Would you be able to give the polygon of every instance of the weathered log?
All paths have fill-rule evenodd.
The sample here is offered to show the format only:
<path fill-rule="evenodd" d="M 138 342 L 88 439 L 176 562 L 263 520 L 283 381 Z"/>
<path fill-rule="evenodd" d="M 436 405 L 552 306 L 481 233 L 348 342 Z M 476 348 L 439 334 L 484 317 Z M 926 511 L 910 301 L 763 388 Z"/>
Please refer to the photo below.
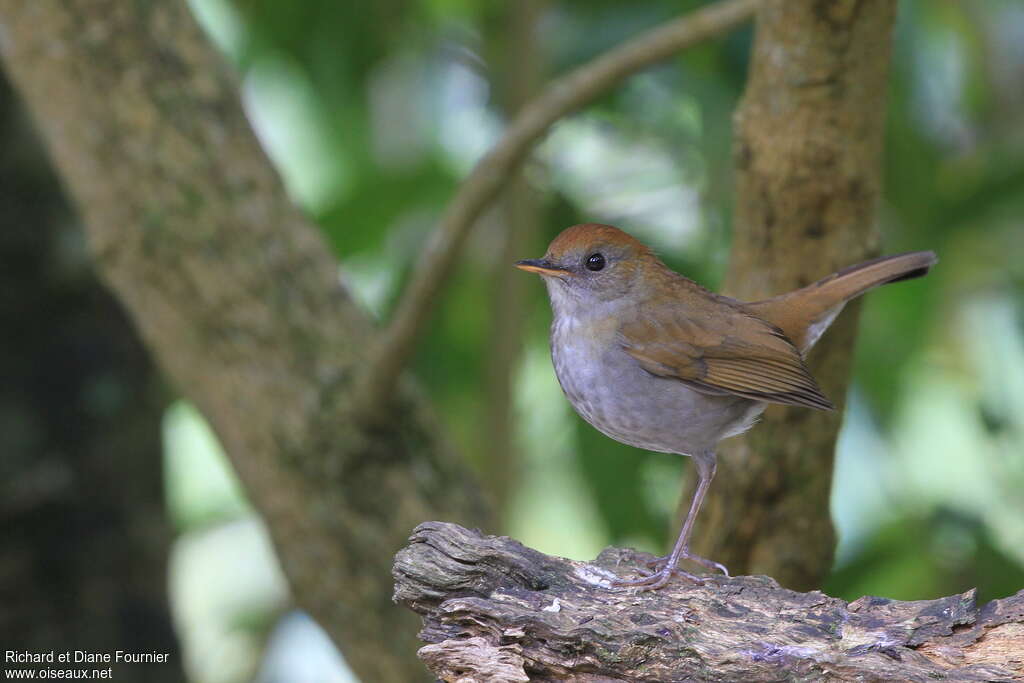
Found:
<path fill-rule="evenodd" d="M 430 522 L 419 525 L 394 561 L 395 601 L 416 611 L 423 619 L 421 659 L 433 674 L 446 681 L 750 681 L 815 680 L 844 681 L 1024 681 L 1024 592 L 977 607 L 974 590 L 934 600 L 899 601 L 867 596 L 850 603 L 815 591 L 803 593 L 785 589 L 767 576 L 708 576 L 702 586 L 680 580 L 652 593 L 610 587 L 615 577 L 635 578 L 652 556 L 629 549 L 608 548 L 589 564 L 546 555 L 507 537 L 496 537 L 448 523 Z"/>

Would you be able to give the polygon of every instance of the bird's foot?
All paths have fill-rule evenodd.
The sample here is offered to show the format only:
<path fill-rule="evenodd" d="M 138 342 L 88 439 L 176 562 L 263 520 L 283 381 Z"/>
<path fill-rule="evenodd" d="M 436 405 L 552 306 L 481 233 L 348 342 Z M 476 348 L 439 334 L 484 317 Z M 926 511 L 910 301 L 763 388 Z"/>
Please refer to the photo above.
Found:
<path fill-rule="evenodd" d="M 679 556 L 678 560 L 687 560 L 693 562 L 713 571 L 719 571 L 728 578 L 730 575 L 727 568 L 721 563 L 688 553 L 690 551 L 685 551 Z M 662 556 L 649 561 L 644 564 L 654 569 L 659 569 L 667 565 L 671 556 Z"/>
<path fill-rule="evenodd" d="M 673 576 L 680 576 L 697 585 L 703 585 L 705 580 L 695 575 L 675 567 L 671 567 L 666 563 L 662 568 L 654 571 L 638 570 L 645 575 L 638 579 L 627 580 L 621 579 L 610 582 L 614 588 L 636 588 L 641 591 L 656 590 L 661 588 L 667 584 Z"/>
<path fill-rule="evenodd" d="M 687 549 L 676 558 L 676 562 L 671 562 L 672 555 L 656 558 L 646 563 L 652 570 L 639 570 L 644 576 L 638 579 L 627 580 L 621 579 L 612 582 L 612 587 L 637 588 L 642 591 L 658 589 L 666 585 L 673 576 L 680 576 L 697 585 L 704 585 L 705 579 L 685 571 L 674 565 L 680 560 L 689 560 L 706 568 L 713 571 L 719 571 L 728 578 L 729 574 L 727 568 L 722 564 L 702 557 L 690 554 Z"/>

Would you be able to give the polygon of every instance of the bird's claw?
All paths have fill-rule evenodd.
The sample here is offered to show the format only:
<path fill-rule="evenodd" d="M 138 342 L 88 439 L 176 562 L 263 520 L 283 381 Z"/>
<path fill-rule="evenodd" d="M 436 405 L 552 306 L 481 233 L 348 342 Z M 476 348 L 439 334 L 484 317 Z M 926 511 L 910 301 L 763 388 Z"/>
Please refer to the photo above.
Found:
<path fill-rule="evenodd" d="M 688 553 L 684 553 L 677 559 L 691 561 L 713 571 L 719 571 L 728 578 L 730 575 L 728 569 L 721 563 Z M 667 564 L 670 556 L 662 556 L 646 562 L 645 564 L 652 568 L 657 569 Z"/>
<path fill-rule="evenodd" d="M 612 582 L 612 586 L 616 588 L 636 588 L 641 591 L 654 590 L 661 588 L 666 585 L 673 576 L 680 576 L 697 585 L 704 585 L 705 581 L 700 577 L 675 567 L 669 568 L 667 564 L 657 571 L 638 570 L 645 575 L 638 579 L 619 579 Z"/>
<path fill-rule="evenodd" d="M 668 564 L 672 556 L 663 556 L 644 563 L 653 570 L 649 571 L 641 569 L 640 573 L 645 574 L 641 578 L 628 580 L 620 579 L 612 582 L 612 586 L 618 588 L 637 588 L 643 591 L 657 589 L 666 585 L 673 576 L 680 576 L 697 585 L 704 585 L 705 579 Z M 713 571 L 719 571 L 727 577 L 729 576 L 727 568 L 721 563 L 684 552 L 676 559 L 691 561 Z"/>

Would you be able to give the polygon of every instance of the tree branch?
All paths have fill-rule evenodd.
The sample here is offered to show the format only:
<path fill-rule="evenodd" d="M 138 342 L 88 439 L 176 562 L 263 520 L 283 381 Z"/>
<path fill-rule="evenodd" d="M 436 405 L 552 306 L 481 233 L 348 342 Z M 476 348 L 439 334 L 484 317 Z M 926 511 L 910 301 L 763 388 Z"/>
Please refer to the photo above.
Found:
<path fill-rule="evenodd" d="M 686 48 L 730 29 L 751 16 L 761 0 L 723 0 L 653 29 L 602 55 L 553 82 L 515 118 L 501 139 L 477 164 L 460 186 L 429 241 L 380 343 L 376 347 L 363 376 L 358 409 L 360 417 L 373 423 L 383 415 L 382 407 L 393 388 L 433 307 L 440 288 L 448 276 L 471 227 L 536 142 L 556 121 L 586 105 L 631 74 L 665 59 Z"/>
<path fill-rule="evenodd" d="M 98 272 L 119 298 L 164 371 L 207 417 L 253 502 L 263 516 L 295 598 L 334 639 L 357 674 L 366 681 L 414 681 L 423 669 L 412 654 L 416 642 L 413 616 L 389 607 L 388 567 L 412 525 L 434 516 L 487 524 L 488 513 L 478 486 L 443 439 L 423 400 L 410 389 L 395 392 L 387 428 L 368 430 L 350 419 L 353 382 L 375 332 L 369 318 L 340 285 L 337 266 L 320 233 L 291 202 L 246 121 L 232 76 L 197 26 L 184 1 L 143 3 L 114 0 L 0 0 L 0 50 L 5 68 L 23 96 L 82 215 Z M 110 486 L 133 488 L 136 483 L 128 477 Z"/>
<path fill-rule="evenodd" d="M 678 581 L 659 591 L 642 593 L 608 588 L 608 581 L 616 576 L 636 576 L 637 568 L 652 556 L 626 549 L 608 548 L 591 564 L 541 554 L 509 538 L 488 536 L 450 524 L 431 522 L 416 527 L 409 544 L 394 558 L 395 600 L 422 615 L 425 646 L 418 653 L 432 674 L 446 681 L 734 681 L 738 680 L 929 681 L 936 679 L 1003 681 L 1024 680 L 1024 591 L 977 608 L 974 590 L 935 600 L 904 602 L 866 596 L 851 603 L 816 592 L 802 593 L 784 589 L 768 576 L 709 577 L 702 587 Z"/>

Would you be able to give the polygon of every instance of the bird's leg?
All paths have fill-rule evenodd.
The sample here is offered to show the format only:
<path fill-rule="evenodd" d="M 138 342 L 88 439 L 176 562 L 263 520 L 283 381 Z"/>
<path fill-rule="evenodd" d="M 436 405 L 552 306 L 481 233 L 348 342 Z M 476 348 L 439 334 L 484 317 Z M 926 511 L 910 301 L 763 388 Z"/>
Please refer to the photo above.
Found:
<path fill-rule="evenodd" d="M 656 589 L 665 585 L 673 575 L 681 575 L 699 584 L 703 583 L 702 579 L 677 568 L 678 562 L 682 559 L 687 559 L 713 570 L 719 570 L 728 577 L 727 568 L 720 563 L 690 554 L 688 545 L 693 526 L 709 486 L 714 476 L 716 468 L 715 451 L 707 451 L 692 457 L 697 470 L 698 482 L 687 516 L 671 553 L 667 557 L 652 561 L 655 566 L 663 564 L 661 568 L 640 579 L 632 580 L 618 580 L 612 583 L 616 587 L 636 587 L 646 590 Z"/>

